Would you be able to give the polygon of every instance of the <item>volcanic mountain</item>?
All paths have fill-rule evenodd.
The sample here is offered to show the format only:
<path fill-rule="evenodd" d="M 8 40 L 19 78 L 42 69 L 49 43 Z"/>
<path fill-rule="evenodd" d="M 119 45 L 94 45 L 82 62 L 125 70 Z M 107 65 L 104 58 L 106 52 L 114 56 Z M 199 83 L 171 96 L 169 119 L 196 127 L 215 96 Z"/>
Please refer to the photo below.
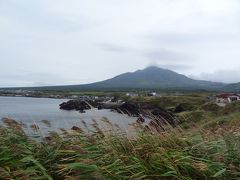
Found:
<path fill-rule="evenodd" d="M 138 70 L 134 72 L 130 72 L 122 74 L 110 79 L 94 83 L 81 85 L 68 86 L 69 88 L 86 89 L 127 89 L 131 88 L 135 89 L 183 89 L 198 90 L 196 89 L 203 90 L 209 90 L 222 89 L 225 85 L 224 83 L 210 82 L 212 81 L 196 80 L 192 79 L 186 76 L 167 69 L 160 68 L 158 67 L 152 66 L 146 68 L 142 70 Z"/>

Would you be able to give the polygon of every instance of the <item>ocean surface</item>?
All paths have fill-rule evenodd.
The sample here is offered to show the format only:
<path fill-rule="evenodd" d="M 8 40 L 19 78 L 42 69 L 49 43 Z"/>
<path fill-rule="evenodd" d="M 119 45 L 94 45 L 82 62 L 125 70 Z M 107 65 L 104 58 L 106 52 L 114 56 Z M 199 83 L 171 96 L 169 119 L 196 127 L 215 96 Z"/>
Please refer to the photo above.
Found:
<path fill-rule="evenodd" d="M 33 135 L 35 134 L 34 130 L 31 127 L 32 124 L 36 124 L 40 128 L 38 132 L 42 133 L 44 135 L 51 131 L 57 131 L 61 128 L 68 130 L 75 126 L 81 127 L 87 129 L 82 121 L 84 121 L 90 129 L 94 119 L 99 123 L 102 128 L 108 129 L 107 123 L 102 122 L 104 118 L 109 120 L 113 125 L 119 126 L 122 130 L 127 131 L 131 131 L 132 127 L 128 125 L 136 122 L 136 117 L 131 117 L 107 110 L 101 110 L 95 109 L 87 110 L 86 113 L 80 113 L 76 111 L 67 111 L 59 109 L 59 104 L 68 100 L 64 99 L 37 98 L 19 97 L 0 97 L 0 119 L 5 117 L 13 119 L 26 125 L 25 130 L 28 134 Z M 50 123 L 50 127 L 46 124 L 41 121 L 43 120 L 48 120 Z"/>

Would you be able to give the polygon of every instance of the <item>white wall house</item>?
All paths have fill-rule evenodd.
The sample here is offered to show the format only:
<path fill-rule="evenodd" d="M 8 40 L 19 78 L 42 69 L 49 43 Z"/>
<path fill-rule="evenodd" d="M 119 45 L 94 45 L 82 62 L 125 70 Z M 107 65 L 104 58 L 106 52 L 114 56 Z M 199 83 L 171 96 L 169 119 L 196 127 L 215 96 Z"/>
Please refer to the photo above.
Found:
<path fill-rule="evenodd" d="M 148 93 L 148 96 L 156 96 L 158 94 L 155 92 L 152 92 Z"/>
<path fill-rule="evenodd" d="M 136 93 L 128 92 L 127 94 L 126 92 L 126 96 L 133 97 L 138 97 L 138 94 Z"/>
<path fill-rule="evenodd" d="M 226 104 L 231 103 L 234 101 L 240 101 L 240 96 L 238 94 L 228 93 L 222 93 L 224 94 L 220 94 L 216 95 L 216 103 L 222 103 Z"/>

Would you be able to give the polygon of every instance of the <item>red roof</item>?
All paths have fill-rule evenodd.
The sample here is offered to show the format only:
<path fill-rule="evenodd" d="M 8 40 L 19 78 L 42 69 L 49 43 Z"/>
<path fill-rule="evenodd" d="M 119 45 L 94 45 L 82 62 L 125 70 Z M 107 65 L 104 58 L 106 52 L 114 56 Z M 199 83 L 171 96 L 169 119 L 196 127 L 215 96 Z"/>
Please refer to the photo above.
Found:
<path fill-rule="evenodd" d="M 216 95 L 217 98 L 229 98 L 231 96 L 236 96 L 240 97 L 238 94 L 230 93 L 224 93 Z"/>

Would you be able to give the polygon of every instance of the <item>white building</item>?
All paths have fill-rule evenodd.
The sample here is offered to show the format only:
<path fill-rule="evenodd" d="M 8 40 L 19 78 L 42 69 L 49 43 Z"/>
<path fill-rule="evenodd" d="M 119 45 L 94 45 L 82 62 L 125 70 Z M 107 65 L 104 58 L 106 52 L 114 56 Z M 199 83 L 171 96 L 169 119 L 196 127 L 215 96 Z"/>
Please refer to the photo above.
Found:
<path fill-rule="evenodd" d="M 232 103 L 234 101 L 240 101 L 240 96 L 238 94 L 230 93 L 224 93 L 216 95 L 216 103 L 221 103 L 225 104 Z"/>
<path fill-rule="evenodd" d="M 125 96 L 133 97 L 137 97 L 139 95 L 136 93 L 129 92 L 125 94 L 127 95 Z"/>
<path fill-rule="evenodd" d="M 157 96 L 157 93 L 155 92 L 152 92 L 148 93 L 148 96 Z"/>

